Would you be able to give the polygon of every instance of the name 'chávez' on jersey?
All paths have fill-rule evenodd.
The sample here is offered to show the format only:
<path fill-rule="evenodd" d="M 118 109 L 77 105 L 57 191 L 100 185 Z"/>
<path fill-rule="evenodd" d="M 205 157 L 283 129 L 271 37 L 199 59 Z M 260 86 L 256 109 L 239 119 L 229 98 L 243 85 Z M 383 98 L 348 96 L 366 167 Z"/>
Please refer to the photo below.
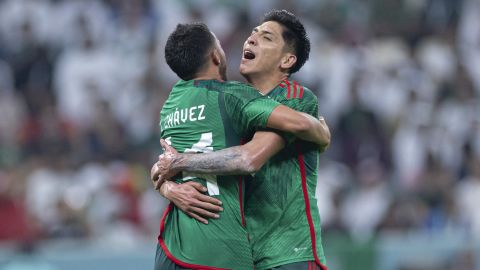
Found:
<path fill-rule="evenodd" d="M 211 152 L 240 144 L 241 138 L 251 137 L 257 127 L 265 127 L 269 116 L 278 103 L 267 97 L 261 96 L 256 90 L 245 84 L 234 82 L 222 82 L 214 80 L 196 81 L 184 81 L 180 80 L 173 88 L 161 111 L 161 137 L 165 139 L 180 152 Z M 194 175 L 183 173 L 176 182 L 191 181 L 200 182 L 208 188 L 208 194 L 217 198 L 223 202 L 222 206 L 224 210 L 221 214 L 219 219 L 212 219 L 207 226 L 188 216 L 171 203 L 167 209 L 161 222 L 160 228 L 159 243 L 169 259 L 182 267 L 196 269 L 253 269 L 253 262 L 252 251 L 244 225 L 243 206 L 244 184 L 243 177 L 235 176 Z"/>

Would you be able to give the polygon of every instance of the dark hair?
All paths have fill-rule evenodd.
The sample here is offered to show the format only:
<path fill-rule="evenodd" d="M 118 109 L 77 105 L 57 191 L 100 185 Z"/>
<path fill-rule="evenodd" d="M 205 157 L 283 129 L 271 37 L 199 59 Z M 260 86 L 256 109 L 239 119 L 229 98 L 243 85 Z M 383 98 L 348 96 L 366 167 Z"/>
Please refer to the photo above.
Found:
<path fill-rule="evenodd" d="M 282 36 L 287 46 L 289 46 L 293 51 L 297 58 L 297 60 L 290 70 L 290 73 L 294 73 L 298 71 L 305 63 L 308 60 L 310 51 L 310 41 L 306 33 L 306 31 L 303 25 L 294 14 L 286 10 L 272 10 L 264 15 L 262 23 L 266 22 L 271 21 L 277 22 L 283 26 L 283 31 Z"/>
<path fill-rule="evenodd" d="M 190 80 L 194 78 L 197 73 L 206 63 L 209 53 L 215 42 L 214 38 L 208 27 L 202 23 L 190 23 L 188 24 L 178 24 L 175 30 L 169 36 L 165 46 L 165 59 L 170 68 L 183 80 Z"/>

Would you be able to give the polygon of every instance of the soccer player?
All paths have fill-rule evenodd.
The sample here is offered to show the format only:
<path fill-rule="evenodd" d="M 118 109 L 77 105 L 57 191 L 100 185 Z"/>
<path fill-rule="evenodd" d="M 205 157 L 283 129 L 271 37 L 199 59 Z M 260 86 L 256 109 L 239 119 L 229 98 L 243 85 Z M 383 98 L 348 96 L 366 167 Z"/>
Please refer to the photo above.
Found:
<path fill-rule="evenodd" d="M 302 138 L 316 142 L 324 142 L 323 125 L 316 118 L 304 113 L 300 113 L 259 94 L 258 91 L 245 84 L 225 81 L 226 62 L 224 53 L 217 39 L 204 24 L 177 25 L 176 30 L 169 36 L 165 49 L 166 62 L 181 79 L 173 88 L 161 111 L 161 136 L 181 152 L 203 152 L 217 150 L 239 144 L 241 139 L 251 137 L 256 128 L 268 127 L 290 132 Z M 222 201 L 223 212 L 221 217 L 210 222 L 206 225 L 190 217 L 171 204 L 166 210 L 161 222 L 159 240 L 155 265 L 156 269 L 253 269 L 253 261 L 251 249 L 243 223 L 243 203 L 244 181 L 238 177 L 229 176 L 199 175 L 183 173 L 176 178 L 177 182 L 194 182 L 203 186 L 210 196 L 215 196 Z"/>
<path fill-rule="evenodd" d="M 256 172 L 253 180 L 247 182 L 245 205 L 246 225 L 253 248 L 253 255 L 256 269 L 326 269 L 321 239 L 320 220 L 315 197 L 318 162 L 318 150 L 315 144 L 300 140 L 295 140 L 291 135 L 281 133 L 267 146 L 255 144 L 255 139 L 244 145 L 208 154 L 192 155 L 177 154 L 174 149 L 162 142 L 163 147 L 167 150 L 160 160 L 152 176 L 154 180 L 159 175 L 159 183 L 179 171 L 220 174 L 235 173 L 251 173 Z M 318 112 L 317 98 L 310 90 L 294 81 L 288 79 L 289 75 L 299 70 L 308 58 L 310 46 L 304 27 L 294 15 L 286 11 L 273 11 L 266 14 L 261 25 L 257 26 L 245 42 L 240 70 L 249 83 L 266 95 L 290 107 L 316 116 Z M 167 198 L 179 204 L 192 199 L 191 205 L 208 204 L 204 198 L 196 200 L 193 192 L 183 198 L 170 187 L 174 183 L 166 182 L 160 187 Z M 213 214 L 209 212 L 213 207 L 204 207 L 203 212 L 195 211 L 196 207 L 185 211 L 211 218 Z M 276 153 L 274 157 L 267 161 L 270 156 Z"/>

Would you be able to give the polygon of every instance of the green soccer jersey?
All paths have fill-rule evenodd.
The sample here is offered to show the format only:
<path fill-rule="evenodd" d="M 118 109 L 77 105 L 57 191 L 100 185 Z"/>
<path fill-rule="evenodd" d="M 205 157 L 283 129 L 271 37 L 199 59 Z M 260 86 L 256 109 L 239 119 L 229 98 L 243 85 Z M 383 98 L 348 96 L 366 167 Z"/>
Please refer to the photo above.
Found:
<path fill-rule="evenodd" d="M 265 127 L 269 116 L 278 103 L 267 97 L 261 96 L 256 90 L 245 84 L 234 82 L 220 82 L 215 80 L 197 81 L 179 81 L 173 88 L 161 111 L 161 136 L 180 152 L 209 152 L 240 144 L 242 138 L 249 136 L 259 127 Z M 217 198 L 222 201 L 224 210 L 218 219 L 210 220 L 208 225 L 199 222 L 184 213 L 172 204 L 168 207 L 161 222 L 159 243 L 168 257 L 177 264 L 186 268 L 203 269 L 210 267 L 209 269 L 253 269 L 253 262 L 252 253 L 244 223 L 243 206 L 244 180 L 239 176 L 196 175 L 184 173 L 178 177 L 177 182 L 194 181 L 204 184 L 208 189 L 208 194 Z"/>
<path fill-rule="evenodd" d="M 247 227 L 252 245 L 255 264 L 257 270 L 262 270 L 289 263 L 315 260 L 323 269 L 325 262 L 321 241 L 320 220 L 315 194 L 317 180 L 318 148 L 315 144 L 299 140 L 288 134 L 282 134 L 287 142 L 286 147 L 268 161 L 255 175 L 252 180 L 246 183 L 245 213 Z M 316 97 L 311 91 L 295 82 L 286 80 L 269 93 L 270 97 L 282 104 L 317 117 L 318 113 L 318 102 Z"/>

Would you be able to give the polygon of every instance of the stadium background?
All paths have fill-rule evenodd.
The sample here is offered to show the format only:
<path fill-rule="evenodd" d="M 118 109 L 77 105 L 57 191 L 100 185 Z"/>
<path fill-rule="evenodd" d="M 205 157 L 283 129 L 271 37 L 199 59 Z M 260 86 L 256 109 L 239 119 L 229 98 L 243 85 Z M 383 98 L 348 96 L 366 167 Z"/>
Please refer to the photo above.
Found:
<path fill-rule="evenodd" d="M 163 48 L 167 36 L 179 22 L 201 21 L 207 23 L 220 39 L 227 54 L 229 79 L 242 80 L 238 73 L 242 44 L 263 13 L 273 8 L 285 8 L 294 12 L 304 22 L 312 42 L 311 58 L 294 78 L 315 91 L 319 98 L 320 113 L 326 117 L 333 135 L 332 145 L 321 158 L 317 195 L 323 226 L 325 250 L 331 270 L 428 270 L 435 269 L 468 270 L 480 269 L 480 60 L 480 0 L 301 0 L 267 1 L 81 0 L 0 0 L 0 270 L 152 269 L 159 218 L 166 204 L 152 189 L 148 179 L 150 165 L 158 155 L 158 113 L 176 77 L 163 62 Z"/>

